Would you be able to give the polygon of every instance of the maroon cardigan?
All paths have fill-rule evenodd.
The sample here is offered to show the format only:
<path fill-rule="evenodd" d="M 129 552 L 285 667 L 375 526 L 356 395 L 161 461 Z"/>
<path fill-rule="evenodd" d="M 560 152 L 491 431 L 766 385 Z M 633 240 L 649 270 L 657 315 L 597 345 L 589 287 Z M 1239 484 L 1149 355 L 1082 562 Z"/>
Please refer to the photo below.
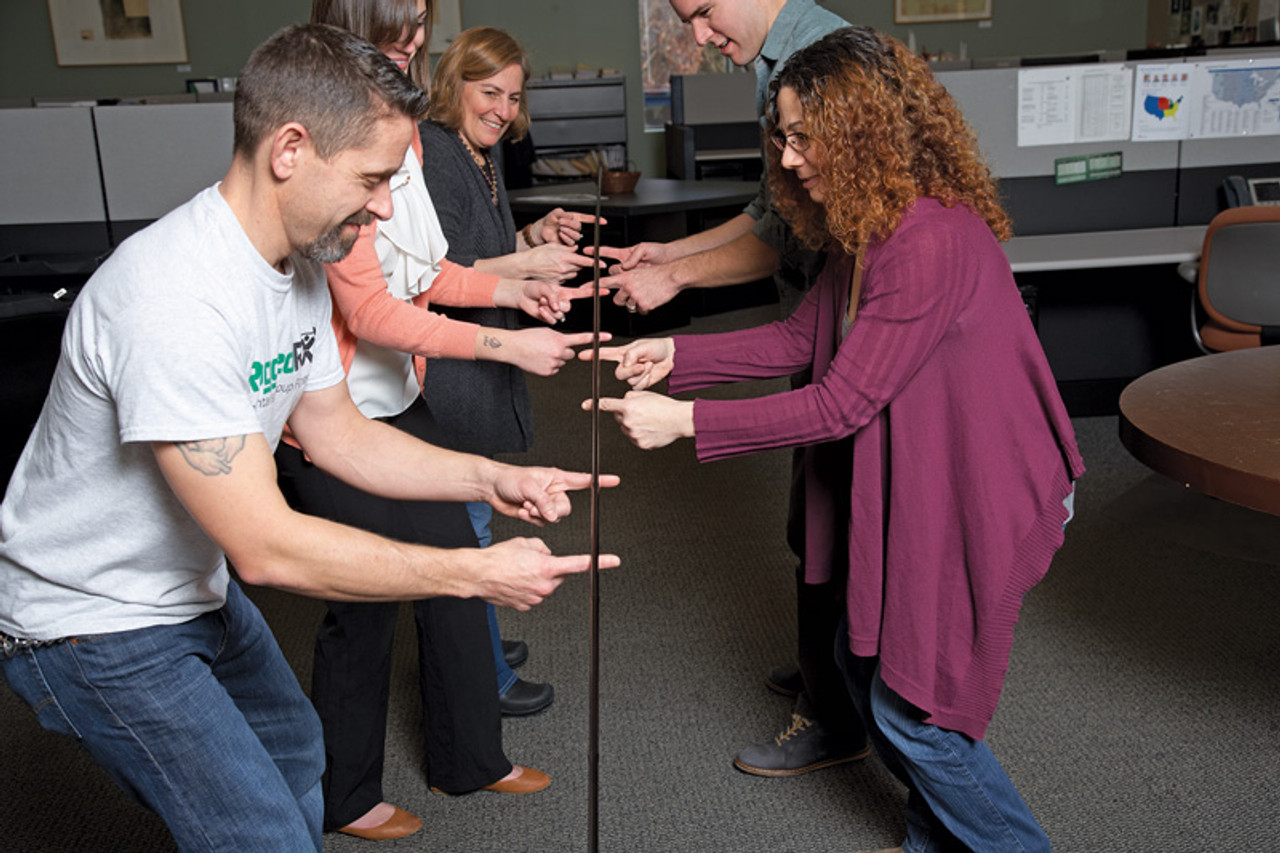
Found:
<path fill-rule="evenodd" d="M 1000 246 L 984 222 L 967 207 L 946 208 L 933 199 L 919 199 L 890 238 L 869 247 L 857 320 L 843 343 L 838 339 L 854 261 L 840 252 L 830 255 L 821 278 L 790 319 L 753 329 L 706 336 L 678 336 L 669 390 L 674 393 L 729 381 L 782 376 L 813 366 L 813 384 L 789 392 L 748 400 L 697 400 L 694 405 L 696 450 L 701 462 L 796 444 L 806 446 L 806 579 L 813 583 L 848 575 L 849 648 L 855 655 L 880 657 L 882 676 L 891 688 L 928 714 L 928 722 L 981 739 L 990 721 L 1007 671 L 1013 633 L 1023 596 L 1044 574 L 1063 537 L 1064 499 L 1084 469 L 1065 408 Z"/>

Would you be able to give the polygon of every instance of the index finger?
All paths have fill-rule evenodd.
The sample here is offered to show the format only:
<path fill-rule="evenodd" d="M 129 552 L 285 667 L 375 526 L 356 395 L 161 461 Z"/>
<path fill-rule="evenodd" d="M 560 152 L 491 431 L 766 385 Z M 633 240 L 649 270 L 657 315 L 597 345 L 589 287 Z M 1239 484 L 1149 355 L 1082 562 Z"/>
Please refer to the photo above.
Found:
<path fill-rule="evenodd" d="M 591 565 L 591 555 L 568 555 L 570 556 L 556 557 L 552 558 L 552 572 L 557 577 L 562 577 L 569 574 L 581 573 L 587 571 Z M 614 554 L 601 554 L 598 558 L 598 567 L 602 569 L 608 569 L 620 566 L 620 558 Z"/>
<path fill-rule="evenodd" d="M 618 261 L 625 260 L 631 253 L 631 248 L 619 248 L 607 246 L 600 246 L 598 250 L 599 256 L 611 258 Z M 589 248 L 595 251 L 595 247 L 584 247 L 584 252 Z"/>
<path fill-rule="evenodd" d="M 575 265 L 582 268 L 594 266 L 598 263 L 596 258 L 584 255 L 574 251 L 567 255 L 568 260 Z"/>
<path fill-rule="evenodd" d="M 581 332 L 583 333 L 565 334 L 563 343 L 567 346 L 579 346 L 589 344 L 593 342 L 594 336 L 594 332 Z M 599 338 L 603 341 L 611 340 L 611 333 L 602 331 Z M 587 349 L 582 352 L 590 352 Z"/>
<path fill-rule="evenodd" d="M 558 471 L 558 491 L 587 489 L 592 486 L 592 474 L 584 472 Z M 619 485 L 620 479 L 619 475 L 605 474 L 599 474 L 599 480 L 601 487 L 613 487 Z M 557 490 L 555 485 L 547 490 L 550 491 Z"/>
<path fill-rule="evenodd" d="M 594 284 L 590 282 L 571 288 L 562 288 L 561 296 L 571 299 L 587 298 L 594 295 Z M 602 293 L 607 292 L 608 288 L 602 285 L 601 290 Z"/>
<path fill-rule="evenodd" d="M 581 223 L 593 223 L 597 221 L 596 215 L 579 212 L 565 211 L 562 215 Z M 607 219 L 601 216 L 598 221 L 602 225 L 607 224 Z"/>
<path fill-rule="evenodd" d="M 625 354 L 627 347 L 600 347 L 599 352 L 601 360 L 608 360 L 617 362 L 621 361 Z M 583 360 L 591 360 L 592 350 L 583 350 L 578 353 L 578 357 Z"/>

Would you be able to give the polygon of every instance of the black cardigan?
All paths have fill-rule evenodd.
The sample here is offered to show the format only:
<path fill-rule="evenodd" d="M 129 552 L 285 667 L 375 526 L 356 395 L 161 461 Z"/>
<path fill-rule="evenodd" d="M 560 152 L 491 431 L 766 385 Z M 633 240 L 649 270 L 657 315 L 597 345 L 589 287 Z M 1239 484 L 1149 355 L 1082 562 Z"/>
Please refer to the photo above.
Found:
<path fill-rule="evenodd" d="M 423 395 L 433 415 L 450 437 L 450 448 L 490 456 L 502 452 L 524 452 L 533 442 L 532 410 L 523 373 L 514 366 L 499 362 L 434 359 L 427 361 Z M 469 267 L 477 260 L 509 254 L 516 249 L 516 232 L 505 189 L 498 180 L 498 205 L 493 205 L 488 186 L 457 133 L 427 120 L 420 124 L 425 182 L 449 245 L 447 260 Z M 517 329 L 520 325 L 514 308 L 449 308 L 434 303 L 431 308 L 459 320 L 497 328 Z"/>

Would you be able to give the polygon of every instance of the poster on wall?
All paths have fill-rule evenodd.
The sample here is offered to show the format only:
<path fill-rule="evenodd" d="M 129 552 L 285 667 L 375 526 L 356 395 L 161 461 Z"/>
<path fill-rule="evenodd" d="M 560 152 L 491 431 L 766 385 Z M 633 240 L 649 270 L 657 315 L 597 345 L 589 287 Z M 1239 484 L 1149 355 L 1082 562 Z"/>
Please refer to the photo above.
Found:
<path fill-rule="evenodd" d="M 1139 65 L 1135 70 L 1135 84 L 1132 140 L 1136 142 L 1182 140 L 1189 136 L 1194 108 L 1191 79 L 1195 68 L 1191 64 L 1174 63 L 1164 64 Z"/>
<path fill-rule="evenodd" d="M 1272 58 L 1259 58 L 1195 63 L 1191 80 L 1193 100 L 1198 114 L 1192 119 L 1189 136 L 1193 138 L 1219 138 L 1268 135 L 1280 135 L 1280 60 Z"/>
<path fill-rule="evenodd" d="M 180 0 L 47 0 L 58 66 L 71 66 L 174 63 L 186 63 L 188 59 Z"/>
<path fill-rule="evenodd" d="M 894 11 L 894 22 L 899 24 L 988 19 L 992 18 L 992 0 L 895 0 Z"/>
<path fill-rule="evenodd" d="M 1023 147 L 1126 140 L 1130 134 L 1130 102 L 1133 85 L 1133 71 L 1120 64 L 1097 64 L 1018 69 L 1017 145 Z"/>

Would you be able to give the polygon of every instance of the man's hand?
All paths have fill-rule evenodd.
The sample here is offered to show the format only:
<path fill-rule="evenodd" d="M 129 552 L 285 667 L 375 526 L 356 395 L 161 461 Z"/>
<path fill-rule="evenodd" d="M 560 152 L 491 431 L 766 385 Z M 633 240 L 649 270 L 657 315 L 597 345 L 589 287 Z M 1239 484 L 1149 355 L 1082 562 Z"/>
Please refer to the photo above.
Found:
<path fill-rule="evenodd" d="M 669 244 L 653 242 L 643 242 L 627 248 L 600 247 L 599 257 L 610 258 L 621 262 L 611 269 L 617 271 L 627 271 L 639 267 L 664 264 L 681 256 L 670 248 Z"/>
<path fill-rule="evenodd" d="M 628 383 L 632 389 L 638 391 L 647 389 L 668 376 L 673 368 L 675 347 L 673 338 L 642 338 L 622 347 L 606 347 L 600 349 L 600 359 L 619 363 L 614 373 L 617 379 Z M 590 361 L 592 357 L 591 350 L 582 350 L 577 354 L 581 360 Z"/>
<path fill-rule="evenodd" d="M 488 502 L 499 512 L 541 526 L 547 523 L 554 523 L 571 513 L 571 505 L 567 492 L 591 487 L 592 479 L 589 473 L 567 472 L 556 468 L 540 467 L 526 467 L 502 465 L 492 481 L 493 493 Z M 599 481 L 600 487 L 615 487 L 621 479 L 616 475 L 600 474 Z"/>
<path fill-rule="evenodd" d="M 664 264 L 638 266 L 630 270 L 625 270 L 619 265 L 610 268 L 610 275 L 600 280 L 601 287 L 614 290 L 613 300 L 615 304 L 628 310 L 646 313 L 668 302 L 676 296 L 682 288 L 675 280 L 671 265 Z"/>
<path fill-rule="evenodd" d="M 693 402 L 678 400 L 648 391 L 630 391 L 622 398 L 600 398 L 600 411 L 613 413 L 623 432 L 637 447 L 648 450 L 666 446 L 679 438 L 694 437 Z M 581 408 L 590 411 L 591 400 L 585 400 Z"/>
<path fill-rule="evenodd" d="M 543 542 L 536 538 L 516 538 L 497 543 L 479 552 L 476 582 L 479 597 L 494 604 L 525 611 L 540 603 L 556 589 L 568 575 L 587 571 L 590 567 L 590 555 L 555 557 Z M 614 568 L 621 564 L 618 555 L 599 555 L 598 568 Z"/>

